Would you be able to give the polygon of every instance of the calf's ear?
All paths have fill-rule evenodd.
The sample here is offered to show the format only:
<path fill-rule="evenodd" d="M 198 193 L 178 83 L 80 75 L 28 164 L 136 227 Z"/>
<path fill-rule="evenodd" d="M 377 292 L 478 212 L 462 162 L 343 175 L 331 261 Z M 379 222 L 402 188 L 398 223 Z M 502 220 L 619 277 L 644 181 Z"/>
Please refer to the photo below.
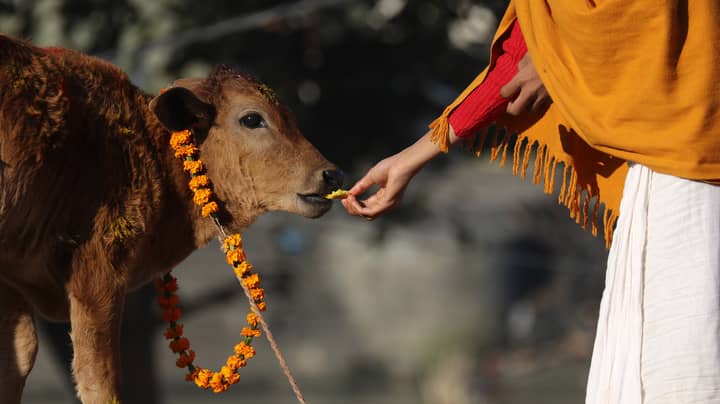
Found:
<path fill-rule="evenodd" d="M 177 131 L 194 128 L 204 131 L 208 129 L 212 124 L 216 112 L 214 106 L 199 99 L 193 92 L 186 88 L 182 87 L 173 87 L 164 92 L 150 101 L 149 107 L 156 115 L 161 123 L 170 131 Z"/>

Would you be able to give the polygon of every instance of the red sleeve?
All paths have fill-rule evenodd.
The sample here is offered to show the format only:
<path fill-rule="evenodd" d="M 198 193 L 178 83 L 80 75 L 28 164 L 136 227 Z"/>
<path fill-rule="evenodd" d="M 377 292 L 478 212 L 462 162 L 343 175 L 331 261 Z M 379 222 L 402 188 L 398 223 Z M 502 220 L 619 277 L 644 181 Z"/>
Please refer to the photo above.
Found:
<path fill-rule="evenodd" d="M 474 90 L 449 116 L 449 122 L 458 137 L 466 137 L 472 135 L 482 128 L 490 125 L 498 116 L 504 112 L 510 99 L 506 99 L 500 95 L 500 89 L 512 79 L 517 72 L 517 65 L 528 50 L 518 24 L 516 20 L 511 27 L 510 32 L 502 42 L 502 53 L 498 57 L 495 64 L 488 73 L 483 83 Z"/>

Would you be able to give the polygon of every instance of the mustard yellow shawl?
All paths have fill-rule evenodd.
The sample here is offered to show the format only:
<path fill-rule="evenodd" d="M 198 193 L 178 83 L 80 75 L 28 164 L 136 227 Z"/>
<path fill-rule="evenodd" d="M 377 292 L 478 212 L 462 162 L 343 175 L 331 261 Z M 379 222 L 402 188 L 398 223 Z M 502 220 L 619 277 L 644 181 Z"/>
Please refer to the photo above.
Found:
<path fill-rule="evenodd" d="M 571 217 L 585 227 L 590 223 L 593 233 L 597 234 L 599 205 L 605 204 L 603 224 L 606 243 L 610 242 L 627 170 L 626 161 L 641 163 L 659 172 L 686 178 L 713 182 L 720 179 L 720 2 L 716 0 L 512 0 L 499 26 L 492 49 L 490 67 L 496 61 L 499 52 L 498 39 L 518 20 L 534 65 L 554 102 L 540 117 L 527 116 L 518 118 L 503 116 L 497 123 L 498 127 L 508 129 L 493 142 L 491 157 L 505 159 L 513 134 L 518 133 L 513 155 L 514 173 L 524 176 L 535 152 L 533 179 L 536 184 L 543 180 L 546 192 L 554 193 L 558 163 L 563 163 L 559 202 L 569 208 Z M 431 126 L 433 139 L 443 151 L 447 151 L 448 115 L 476 87 L 485 79 L 486 68 Z"/>

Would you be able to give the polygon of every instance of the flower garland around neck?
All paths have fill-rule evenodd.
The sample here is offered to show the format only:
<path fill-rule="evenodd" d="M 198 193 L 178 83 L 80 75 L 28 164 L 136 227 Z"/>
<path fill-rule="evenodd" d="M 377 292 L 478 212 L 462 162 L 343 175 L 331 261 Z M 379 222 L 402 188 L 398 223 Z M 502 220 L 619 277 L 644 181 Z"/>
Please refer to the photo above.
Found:
<path fill-rule="evenodd" d="M 195 365 L 195 352 L 190 349 L 190 342 L 183 334 L 183 325 L 179 322 L 181 311 L 177 306 L 179 301 L 177 293 L 178 287 L 177 279 L 168 272 L 156 280 L 156 288 L 158 292 L 158 302 L 163 310 L 163 318 L 169 325 L 164 334 L 169 341 L 170 349 L 179 356 L 176 362 L 177 367 L 189 369 L 186 380 L 204 389 L 211 389 L 216 393 L 224 392 L 232 385 L 236 384 L 240 378 L 239 372 L 256 353 L 252 345 L 253 338 L 260 336 L 259 317 L 252 309 L 246 316 L 247 326 L 241 329 L 242 340 L 234 347 L 234 354 L 229 356 L 224 366 L 218 372 Z M 193 201 L 201 210 L 201 215 L 213 220 L 224 237 L 223 246 L 228 264 L 232 266 L 235 274 L 254 302 L 254 306 L 261 311 L 265 311 L 264 289 L 260 287 L 260 276 L 252 271 L 253 267 L 246 259 L 242 244 L 242 237 L 238 234 L 226 235 L 219 223 L 218 212 L 219 206 L 212 191 L 212 184 L 206 173 L 203 162 L 198 157 L 198 148 L 193 142 L 191 130 L 172 132 L 170 141 L 175 157 L 182 159 L 184 170 L 190 174 L 189 188 L 193 193 Z"/>
<path fill-rule="evenodd" d="M 183 161 L 183 169 L 190 174 L 189 188 L 193 193 L 193 203 L 200 207 L 202 217 L 211 218 L 224 238 L 223 246 L 228 264 L 232 266 L 235 275 L 254 304 L 246 317 L 247 325 L 241 332 L 242 339 L 234 348 L 234 354 L 229 356 L 220 371 L 213 371 L 195 364 L 195 352 L 190 349 L 190 342 L 183 334 L 183 326 L 179 321 L 181 312 L 178 306 L 179 298 L 176 293 L 179 288 L 177 279 L 168 272 L 156 280 L 156 288 L 158 292 L 158 302 L 163 310 L 163 318 L 169 325 L 164 334 L 165 338 L 170 340 L 169 348 L 180 356 L 176 362 L 177 367 L 189 369 L 185 379 L 204 389 L 211 389 L 216 393 L 227 391 L 231 385 L 236 384 L 240 378 L 239 370 L 246 366 L 248 360 L 255 356 L 255 350 L 252 345 L 253 339 L 262 335 L 259 326 L 262 319 L 254 310 L 264 311 L 266 307 L 264 289 L 260 287 L 260 276 L 253 272 L 253 267 L 246 259 L 240 234 L 226 235 L 218 216 L 219 206 L 212 190 L 212 183 L 207 175 L 204 164 L 198 157 L 199 150 L 193 141 L 193 134 L 189 129 L 171 133 L 170 144 L 175 156 Z M 339 189 L 324 196 L 328 199 L 343 199 L 349 195 L 347 191 Z"/>

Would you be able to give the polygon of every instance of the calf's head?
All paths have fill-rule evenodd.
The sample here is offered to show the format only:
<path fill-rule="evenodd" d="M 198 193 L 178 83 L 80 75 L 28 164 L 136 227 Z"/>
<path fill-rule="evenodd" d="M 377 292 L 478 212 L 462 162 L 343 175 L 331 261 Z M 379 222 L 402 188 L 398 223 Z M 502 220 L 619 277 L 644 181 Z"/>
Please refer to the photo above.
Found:
<path fill-rule="evenodd" d="M 172 131 L 192 128 L 203 160 L 217 195 L 225 203 L 224 210 L 239 224 L 246 224 L 265 211 L 282 210 L 313 218 L 321 216 L 330 209 L 331 203 L 322 196 L 342 186 L 343 173 L 326 160 L 300 132 L 290 111 L 282 105 L 268 87 L 254 79 L 221 66 L 204 79 L 182 79 L 177 81 L 165 92 L 151 101 L 151 108 L 163 124 Z"/>

